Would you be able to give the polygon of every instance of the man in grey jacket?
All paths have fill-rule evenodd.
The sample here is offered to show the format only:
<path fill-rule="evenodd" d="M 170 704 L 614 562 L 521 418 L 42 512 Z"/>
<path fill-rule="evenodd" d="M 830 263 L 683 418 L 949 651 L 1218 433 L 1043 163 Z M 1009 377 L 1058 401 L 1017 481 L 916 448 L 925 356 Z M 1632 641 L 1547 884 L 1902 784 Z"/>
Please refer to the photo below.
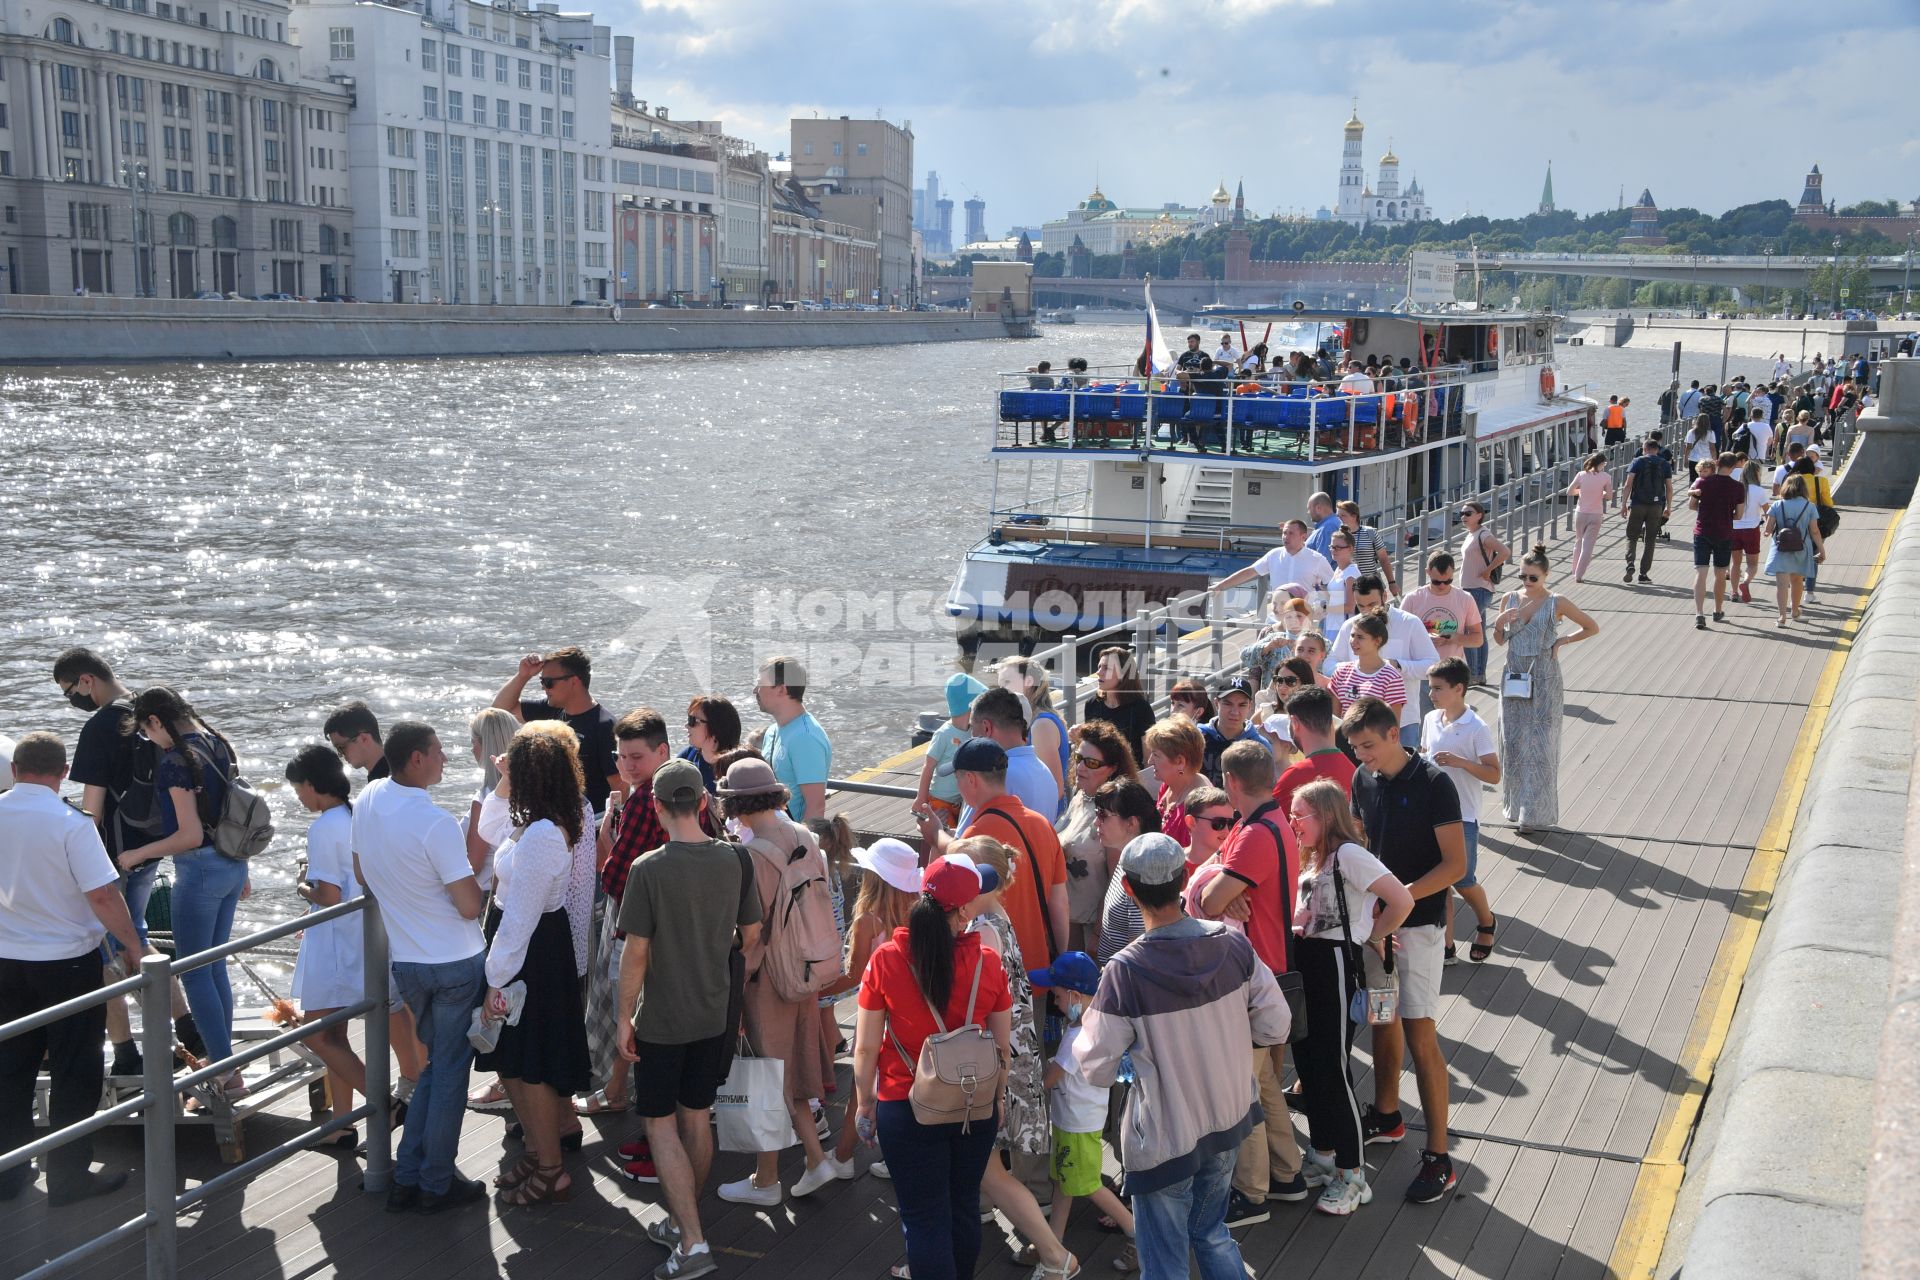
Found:
<path fill-rule="evenodd" d="M 1108 962 L 1073 1052 L 1090 1084 L 1111 1085 L 1127 1054 L 1134 1072 L 1123 1137 L 1126 1192 L 1132 1197 L 1142 1280 L 1186 1278 L 1190 1246 L 1204 1280 L 1242 1280 L 1242 1257 L 1224 1222 L 1237 1148 L 1251 1129 L 1258 1103 L 1245 1046 L 1281 1044 L 1290 1030 L 1289 1012 L 1272 973 L 1258 958 L 1244 936 L 1219 923 L 1187 918 L 1180 899 L 1187 873 L 1184 850 L 1171 837 L 1149 832 L 1127 843 L 1118 862 L 1124 890 L 1140 907 L 1146 931 Z"/>

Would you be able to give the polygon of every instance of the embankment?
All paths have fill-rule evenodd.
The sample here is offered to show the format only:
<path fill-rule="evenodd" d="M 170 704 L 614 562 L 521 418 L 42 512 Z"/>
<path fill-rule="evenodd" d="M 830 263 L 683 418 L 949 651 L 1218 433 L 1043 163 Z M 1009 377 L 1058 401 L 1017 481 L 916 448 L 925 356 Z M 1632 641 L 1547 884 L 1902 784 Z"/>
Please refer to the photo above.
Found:
<path fill-rule="evenodd" d="M 418 358 L 517 355 L 655 353 L 772 348 L 889 346 L 907 343 L 965 341 L 1009 337 L 1008 327 L 999 317 L 917 312 L 803 312 L 700 309 L 625 310 L 617 321 L 608 309 L 456 305 L 209 301 L 0 294 L 0 364 L 35 364 L 145 361 Z"/>
<path fill-rule="evenodd" d="M 1634 349 L 1670 350 L 1676 340 L 1689 352 L 1713 353 L 1725 349 L 1733 356 L 1771 358 L 1782 351 L 1792 362 L 1810 361 L 1816 353 L 1826 358 L 1842 355 L 1866 354 L 1871 338 L 1895 339 L 1911 326 L 1895 322 L 1883 329 L 1873 321 L 1721 320 L 1641 315 L 1632 315 L 1632 333 L 1622 345 Z"/>

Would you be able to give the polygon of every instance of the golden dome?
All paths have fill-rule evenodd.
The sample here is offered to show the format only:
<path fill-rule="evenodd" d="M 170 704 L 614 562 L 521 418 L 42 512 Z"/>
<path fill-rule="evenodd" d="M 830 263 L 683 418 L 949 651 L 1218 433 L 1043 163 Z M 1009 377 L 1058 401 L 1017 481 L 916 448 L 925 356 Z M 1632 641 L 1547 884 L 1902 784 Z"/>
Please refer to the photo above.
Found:
<path fill-rule="evenodd" d="M 1348 135 L 1358 135 L 1363 131 L 1364 127 L 1357 114 L 1357 97 L 1353 103 L 1353 109 L 1349 120 L 1345 126 L 1345 130 Z"/>

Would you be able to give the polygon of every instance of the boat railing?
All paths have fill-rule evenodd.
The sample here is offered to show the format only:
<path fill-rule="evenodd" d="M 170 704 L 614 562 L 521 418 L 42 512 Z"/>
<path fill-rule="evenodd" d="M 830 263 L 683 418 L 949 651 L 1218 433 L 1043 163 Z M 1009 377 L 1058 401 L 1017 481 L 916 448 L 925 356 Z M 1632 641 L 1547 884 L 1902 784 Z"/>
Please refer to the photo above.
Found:
<path fill-rule="evenodd" d="M 178 1274 L 178 1216 L 363 1118 L 367 1123 L 364 1192 L 385 1193 L 391 1176 L 387 937 L 376 902 L 364 895 L 187 956 L 145 955 L 134 975 L 0 1026 L 0 1042 L 16 1038 L 130 995 L 138 1000 L 141 1019 L 139 1045 L 145 1062 L 141 1094 L 0 1155 L 0 1174 L 138 1115 L 143 1127 L 143 1207 L 140 1213 L 24 1273 L 20 1280 L 43 1280 L 144 1233 L 148 1280 L 175 1280 Z M 227 1057 L 173 1073 L 172 982 L 178 976 L 357 912 L 361 917 L 365 983 L 362 1000 L 267 1038 L 251 1041 Z M 358 1017 L 364 1020 L 367 1104 L 318 1124 L 182 1193 L 174 1142 L 183 1095 L 198 1091 L 202 1103 L 210 1101 L 219 1081 L 251 1062 L 278 1054 L 308 1037 Z"/>
<path fill-rule="evenodd" d="M 1366 391 L 1341 390 L 1338 383 L 1286 379 L 1182 381 L 1176 378 L 1104 380 L 1091 374 L 1049 388 L 1031 385 L 1045 375 L 1003 374 L 993 448 L 1039 451 L 1173 452 L 1184 447 L 1252 461 L 1315 463 L 1383 454 L 1464 434 L 1466 386 L 1484 379 L 1478 366 L 1456 366 L 1379 381 Z"/>

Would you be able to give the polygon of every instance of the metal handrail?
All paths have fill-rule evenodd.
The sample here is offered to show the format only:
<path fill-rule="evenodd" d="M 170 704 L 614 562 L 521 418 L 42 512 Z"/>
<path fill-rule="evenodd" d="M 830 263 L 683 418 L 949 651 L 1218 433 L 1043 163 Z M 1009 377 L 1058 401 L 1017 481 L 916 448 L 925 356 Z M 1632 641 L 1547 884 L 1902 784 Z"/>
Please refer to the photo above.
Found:
<path fill-rule="evenodd" d="M 184 957 L 143 956 L 138 974 L 0 1026 L 0 1041 L 14 1038 L 136 992 L 141 1010 L 140 1045 L 144 1061 L 142 1093 L 0 1156 L 0 1173 L 143 1112 L 143 1205 L 141 1214 L 100 1233 L 24 1274 L 22 1280 L 48 1278 L 146 1231 L 146 1272 L 150 1280 L 176 1280 L 178 1269 L 178 1214 L 361 1119 L 368 1121 L 364 1190 L 370 1194 L 385 1193 L 392 1174 L 388 1010 L 388 947 L 378 903 L 367 894 Z M 223 960 L 255 946 L 357 913 L 361 915 L 366 987 L 362 1000 L 181 1075 L 172 1074 L 171 978 Z M 187 1191 L 176 1192 L 175 1124 L 179 1095 L 354 1017 L 364 1017 L 368 1102 L 344 1116 L 333 1117 Z"/>

